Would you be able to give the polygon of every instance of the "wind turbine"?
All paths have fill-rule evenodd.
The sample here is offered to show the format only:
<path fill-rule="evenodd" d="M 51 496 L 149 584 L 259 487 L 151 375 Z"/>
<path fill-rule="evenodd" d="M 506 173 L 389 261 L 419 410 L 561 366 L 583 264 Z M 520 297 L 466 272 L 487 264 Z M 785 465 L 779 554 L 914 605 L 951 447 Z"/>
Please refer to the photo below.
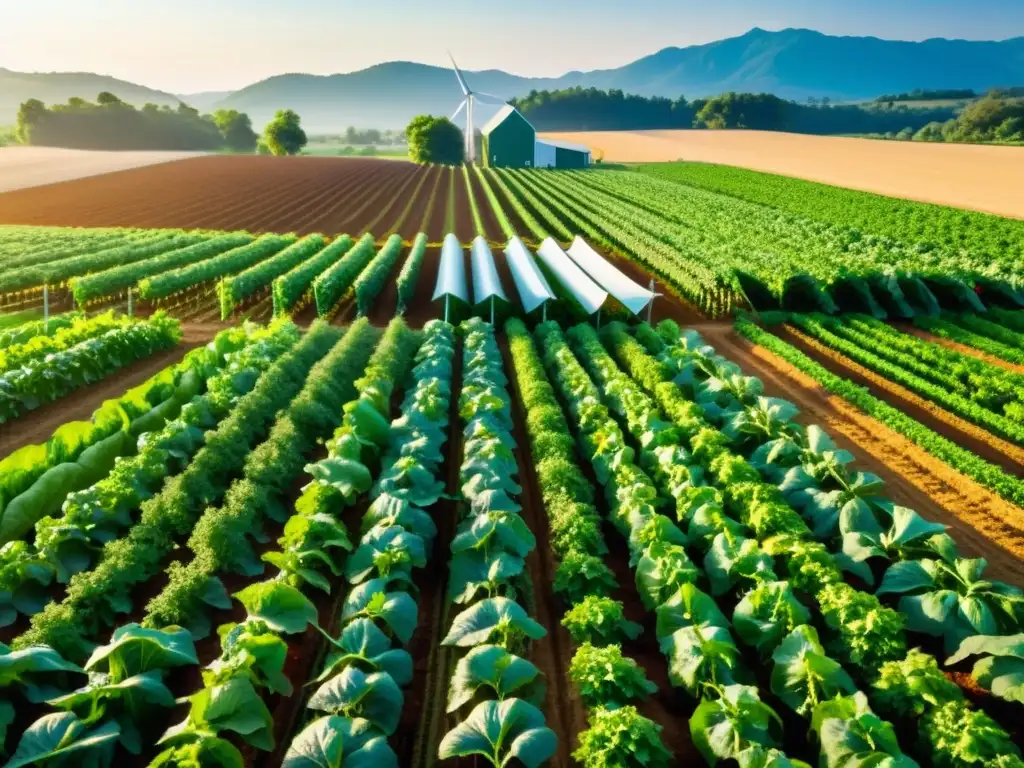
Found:
<path fill-rule="evenodd" d="M 456 77 L 465 97 L 450 119 L 454 122 L 460 113 L 465 109 L 466 113 L 466 128 L 464 133 L 466 161 L 472 164 L 475 160 L 475 149 L 474 108 L 476 100 L 504 105 L 508 104 L 505 100 L 489 94 L 475 92 L 470 89 L 463 75 L 450 52 L 448 57 L 451 59 Z"/>

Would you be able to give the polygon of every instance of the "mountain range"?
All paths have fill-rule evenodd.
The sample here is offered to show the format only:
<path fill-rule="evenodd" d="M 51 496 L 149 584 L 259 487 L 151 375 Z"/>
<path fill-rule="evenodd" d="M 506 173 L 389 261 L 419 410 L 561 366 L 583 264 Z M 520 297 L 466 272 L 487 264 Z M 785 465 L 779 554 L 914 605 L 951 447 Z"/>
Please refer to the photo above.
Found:
<path fill-rule="evenodd" d="M 923 89 L 969 88 L 980 91 L 993 87 L 1024 85 L 1024 36 L 997 42 L 935 39 L 917 42 L 893 41 L 870 37 L 838 37 L 803 29 L 768 31 L 756 28 L 743 35 L 701 45 L 667 48 L 618 68 L 585 72 L 574 71 L 552 78 L 526 78 L 495 69 L 465 73 L 471 88 L 507 99 L 537 90 L 578 86 L 619 89 L 639 95 L 695 98 L 730 91 L 770 92 L 784 98 L 830 97 L 833 101 L 861 101 L 886 93 Z M 179 98 L 206 112 L 223 106 L 247 112 L 259 127 L 279 108 L 293 108 L 302 115 L 304 126 L 311 132 L 336 132 L 351 124 L 360 127 L 399 128 L 417 113 L 452 114 L 463 96 L 450 69 L 396 60 L 350 73 L 330 75 L 284 74 L 265 79 L 237 91 L 174 95 L 109 77 L 84 73 L 27 74 L 0 69 L 0 124 L 13 122 L 19 104 L 30 97 L 57 104 L 73 96 L 92 99 L 104 89 L 131 103 L 176 104 Z"/>

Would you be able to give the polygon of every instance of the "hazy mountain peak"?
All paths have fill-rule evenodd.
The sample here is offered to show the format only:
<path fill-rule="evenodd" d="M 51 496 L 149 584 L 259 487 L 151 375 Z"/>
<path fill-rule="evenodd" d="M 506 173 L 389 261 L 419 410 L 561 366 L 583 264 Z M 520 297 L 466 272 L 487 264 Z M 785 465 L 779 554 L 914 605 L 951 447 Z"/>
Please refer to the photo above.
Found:
<path fill-rule="evenodd" d="M 1024 85 L 1024 36 L 998 42 L 935 39 L 921 42 L 890 41 L 873 37 L 831 36 L 812 30 L 791 28 L 775 31 L 754 27 L 743 35 L 706 44 L 665 48 L 618 68 L 586 72 L 572 71 L 557 77 L 527 78 L 494 69 L 465 73 L 473 89 L 510 99 L 537 90 L 579 86 L 618 89 L 647 96 L 698 98 L 728 91 L 771 92 L 790 100 L 826 96 L 838 101 L 863 100 L 885 93 L 942 88 L 969 88 L 981 90 L 997 86 Z M 349 73 L 322 75 L 295 73 L 276 75 L 231 93 L 194 94 L 183 99 L 205 111 L 221 106 L 247 111 L 259 127 L 280 108 L 294 108 L 302 115 L 306 128 L 314 132 L 338 132 L 347 126 L 388 128 L 402 127 L 416 113 L 452 114 L 463 97 L 450 68 L 392 60 Z M 64 102 L 73 95 L 93 100 L 101 90 L 109 90 L 130 103 L 177 104 L 176 96 L 99 75 L 26 74 L 0 69 L 0 124 L 12 122 L 21 102 L 36 97 L 47 103 Z"/>

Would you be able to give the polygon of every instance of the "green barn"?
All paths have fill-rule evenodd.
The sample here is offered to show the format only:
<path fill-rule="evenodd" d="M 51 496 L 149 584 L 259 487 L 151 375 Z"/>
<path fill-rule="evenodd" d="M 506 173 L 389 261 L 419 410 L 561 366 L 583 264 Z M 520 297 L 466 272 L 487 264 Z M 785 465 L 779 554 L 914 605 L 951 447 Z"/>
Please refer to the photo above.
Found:
<path fill-rule="evenodd" d="M 533 166 L 536 140 L 536 131 L 520 112 L 510 105 L 504 105 L 487 123 L 482 129 L 483 143 L 483 166 L 488 167 L 507 167 L 520 168 Z"/>
<path fill-rule="evenodd" d="M 486 167 L 539 168 L 587 168 L 590 164 L 590 150 L 585 146 L 538 138 L 535 128 L 520 112 L 510 105 L 504 105 L 482 128 L 482 164 Z"/>

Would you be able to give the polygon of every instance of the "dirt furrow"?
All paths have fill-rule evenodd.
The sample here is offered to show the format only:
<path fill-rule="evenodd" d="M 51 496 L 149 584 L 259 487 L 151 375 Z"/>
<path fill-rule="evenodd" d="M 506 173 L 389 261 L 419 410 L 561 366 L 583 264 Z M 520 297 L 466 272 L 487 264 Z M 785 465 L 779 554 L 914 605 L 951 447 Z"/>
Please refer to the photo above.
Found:
<path fill-rule="evenodd" d="M 790 399 L 800 410 L 798 422 L 823 426 L 840 447 L 854 453 L 857 468 L 875 473 L 885 481 L 885 493 L 898 504 L 912 508 L 926 518 L 948 525 L 964 556 L 987 558 L 989 565 L 988 574 L 994 578 L 1024 585 L 1024 512 L 926 452 L 918 446 L 861 411 L 845 400 L 829 393 L 809 377 L 763 348 L 754 346 L 734 333 L 730 327 L 705 325 L 696 327 L 722 355 L 740 365 L 747 374 L 756 375 L 764 382 L 766 395 Z"/>

